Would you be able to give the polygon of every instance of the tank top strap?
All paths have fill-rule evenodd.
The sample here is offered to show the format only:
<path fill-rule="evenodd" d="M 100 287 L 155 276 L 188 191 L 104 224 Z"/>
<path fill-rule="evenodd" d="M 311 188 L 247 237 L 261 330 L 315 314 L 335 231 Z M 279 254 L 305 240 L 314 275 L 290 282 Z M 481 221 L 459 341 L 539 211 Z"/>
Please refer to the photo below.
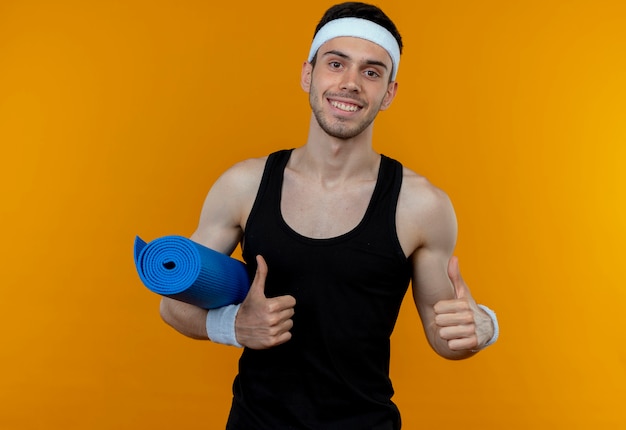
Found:
<path fill-rule="evenodd" d="M 378 194 L 373 196 L 373 207 L 378 208 L 386 213 L 391 217 L 388 221 L 395 225 L 395 221 L 396 209 L 403 178 L 403 167 L 401 163 L 396 160 L 381 154 L 381 170 L 378 181 L 380 185 Z M 393 210 L 386 210 L 389 208 Z"/>
<path fill-rule="evenodd" d="M 288 162 L 293 149 L 285 149 L 274 152 L 268 155 L 259 187 L 256 197 L 247 221 L 246 230 L 248 226 L 260 210 L 261 201 L 265 207 L 270 207 L 272 211 L 280 210 L 280 197 L 284 170 Z"/>
<path fill-rule="evenodd" d="M 379 236 L 381 241 L 391 241 L 391 245 L 397 257 L 400 261 L 406 261 L 406 257 L 402 248 L 397 234 L 396 221 L 396 217 L 397 205 L 402 184 L 403 176 L 403 167 L 401 163 L 396 160 L 381 154 L 381 163 L 377 185 L 366 214 L 365 224 L 366 234 L 370 235 Z"/>

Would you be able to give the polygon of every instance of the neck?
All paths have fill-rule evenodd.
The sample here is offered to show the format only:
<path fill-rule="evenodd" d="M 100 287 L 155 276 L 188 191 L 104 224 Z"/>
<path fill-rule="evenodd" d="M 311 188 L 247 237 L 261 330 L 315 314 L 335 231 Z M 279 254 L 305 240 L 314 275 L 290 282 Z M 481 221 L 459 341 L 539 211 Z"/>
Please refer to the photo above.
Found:
<path fill-rule="evenodd" d="M 323 182 L 343 182 L 353 179 L 368 179 L 375 178 L 379 167 L 380 155 L 373 150 L 372 143 L 373 130 L 371 126 L 355 137 L 348 139 L 340 139 L 326 134 L 319 126 L 316 120 L 312 115 L 307 144 L 295 150 L 290 161 L 290 167 L 304 174 L 314 177 Z"/>

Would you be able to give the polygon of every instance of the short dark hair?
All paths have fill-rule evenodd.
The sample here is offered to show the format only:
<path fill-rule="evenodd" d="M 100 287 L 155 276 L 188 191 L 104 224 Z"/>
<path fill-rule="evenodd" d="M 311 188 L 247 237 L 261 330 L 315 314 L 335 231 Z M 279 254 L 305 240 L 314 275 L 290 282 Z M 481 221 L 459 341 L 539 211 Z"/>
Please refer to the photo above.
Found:
<path fill-rule="evenodd" d="M 397 28 L 391 19 L 377 6 L 360 2 L 344 2 L 333 6 L 328 9 L 323 16 L 315 29 L 314 36 L 324 25 L 333 20 L 341 18 L 359 18 L 368 20 L 382 26 L 390 32 L 396 40 L 401 54 L 403 45 L 401 36 Z"/>

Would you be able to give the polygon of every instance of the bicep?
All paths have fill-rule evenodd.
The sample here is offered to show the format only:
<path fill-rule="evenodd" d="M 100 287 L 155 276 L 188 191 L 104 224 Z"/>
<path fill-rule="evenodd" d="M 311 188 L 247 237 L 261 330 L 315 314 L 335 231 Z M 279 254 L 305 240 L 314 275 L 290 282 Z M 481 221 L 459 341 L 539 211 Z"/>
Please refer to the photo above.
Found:
<path fill-rule="evenodd" d="M 413 257 L 413 268 L 412 291 L 415 304 L 424 323 L 428 323 L 431 318 L 434 314 L 433 307 L 438 301 L 453 299 L 455 296 L 454 288 L 447 274 L 447 267 L 451 254 L 442 250 L 430 250 L 426 248 L 421 248 Z"/>
<path fill-rule="evenodd" d="M 197 228 L 191 237 L 192 240 L 219 252 L 229 255 L 232 253 L 241 237 L 241 227 L 238 222 L 237 207 L 236 202 L 227 198 L 227 194 L 218 181 L 210 190 L 204 202 L 200 217 L 199 223 Z"/>
<path fill-rule="evenodd" d="M 429 324 L 434 316 L 433 306 L 439 301 L 453 299 L 455 295 L 454 287 L 448 276 L 448 264 L 456 245 L 457 229 L 456 217 L 451 203 L 444 193 L 440 192 L 431 200 L 430 210 L 422 214 L 422 241 L 420 246 L 411 257 L 413 269 L 412 285 L 414 301 L 424 323 Z"/>
<path fill-rule="evenodd" d="M 247 160 L 234 166 L 223 174 L 214 184 L 207 195 L 203 205 L 198 226 L 191 239 L 201 244 L 224 254 L 230 255 L 235 249 L 242 237 L 244 225 L 255 198 L 260 178 L 259 171 L 263 165 L 256 160 Z"/>

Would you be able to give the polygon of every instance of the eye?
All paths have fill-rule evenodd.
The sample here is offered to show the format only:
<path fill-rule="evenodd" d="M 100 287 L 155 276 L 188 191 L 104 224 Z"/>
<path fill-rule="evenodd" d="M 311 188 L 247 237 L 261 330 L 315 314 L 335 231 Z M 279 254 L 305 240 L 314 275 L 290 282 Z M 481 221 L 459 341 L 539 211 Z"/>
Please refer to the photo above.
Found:
<path fill-rule="evenodd" d="M 329 64 L 330 68 L 334 69 L 338 69 L 342 66 L 340 62 L 336 61 L 330 61 Z"/>
<path fill-rule="evenodd" d="M 373 70 L 366 70 L 365 73 L 367 77 L 372 78 L 376 78 L 380 77 L 380 74 Z"/>

